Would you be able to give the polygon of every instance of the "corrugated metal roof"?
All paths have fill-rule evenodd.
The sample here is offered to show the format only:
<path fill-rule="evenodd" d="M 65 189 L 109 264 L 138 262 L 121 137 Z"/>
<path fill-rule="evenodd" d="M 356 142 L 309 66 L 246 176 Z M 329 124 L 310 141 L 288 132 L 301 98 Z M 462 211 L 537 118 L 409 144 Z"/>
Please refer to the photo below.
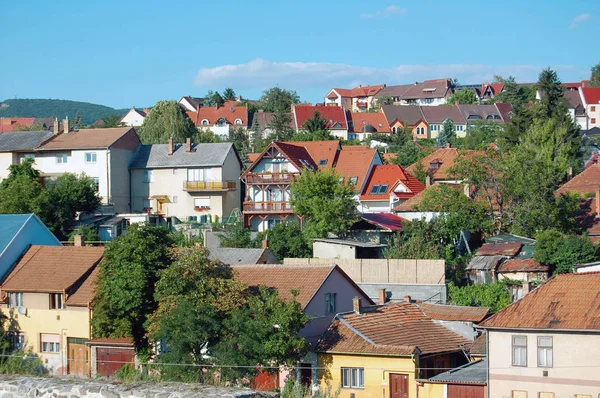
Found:
<path fill-rule="evenodd" d="M 471 362 L 459 367 L 437 375 L 428 379 L 428 381 L 458 384 L 487 384 L 487 359 L 482 359 L 482 360 Z"/>
<path fill-rule="evenodd" d="M 465 270 L 492 270 L 497 268 L 498 264 L 505 258 L 502 256 L 474 256 L 471 260 Z"/>
<path fill-rule="evenodd" d="M 0 255 L 6 249 L 11 241 L 17 233 L 23 226 L 27 221 L 34 214 L 2 214 L 0 217 Z"/>

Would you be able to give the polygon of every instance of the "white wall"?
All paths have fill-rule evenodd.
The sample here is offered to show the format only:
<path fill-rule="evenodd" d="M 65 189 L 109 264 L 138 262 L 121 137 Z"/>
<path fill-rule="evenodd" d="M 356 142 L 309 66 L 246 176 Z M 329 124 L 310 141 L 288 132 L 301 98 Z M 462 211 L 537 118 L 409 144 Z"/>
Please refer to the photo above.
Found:
<path fill-rule="evenodd" d="M 15 157 L 12 152 L 1 152 L 0 155 L 0 181 L 1 183 L 2 179 L 8 177 L 9 173 L 9 169 L 8 169 L 10 165 L 14 164 L 14 159 Z"/>
<path fill-rule="evenodd" d="M 142 125 L 145 118 L 145 117 L 141 115 L 137 112 L 132 109 L 121 119 L 121 122 L 126 126 L 133 126 L 137 127 Z"/>

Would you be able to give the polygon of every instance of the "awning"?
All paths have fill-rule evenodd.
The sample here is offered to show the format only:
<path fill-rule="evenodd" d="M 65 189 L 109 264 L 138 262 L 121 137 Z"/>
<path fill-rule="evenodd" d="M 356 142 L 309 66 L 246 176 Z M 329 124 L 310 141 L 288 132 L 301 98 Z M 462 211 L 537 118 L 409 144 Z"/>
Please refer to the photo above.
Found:
<path fill-rule="evenodd" d="M 169 197 L 166 195 L 155 195 L 151 196 L 151 199 L 155 199 L 160 202 L 170 203 Z"/>

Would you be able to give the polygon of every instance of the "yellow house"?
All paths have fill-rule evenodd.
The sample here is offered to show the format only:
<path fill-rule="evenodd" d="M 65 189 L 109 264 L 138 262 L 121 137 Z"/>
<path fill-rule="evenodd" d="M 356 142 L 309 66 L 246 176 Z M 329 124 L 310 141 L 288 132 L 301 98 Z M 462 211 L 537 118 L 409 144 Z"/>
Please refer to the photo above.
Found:
<path fill-rule="evenodd" d="M 90 339 L 90 326 L 91 310 L 89 305 L 93 298 L 93 285 L 98 272 L 97 264 L 102 260 L 104 247 L 60 246 L 42 246 L 32 245 L 21 258 L 6 278 L 0 288 L 3 301 L 0 307 L 3 314 L 9 318 L 9 330 L 14 348 L 28 351 L 40 357 L 51 374 L 89 374 L 89 351 L 85 343 Z"/>
<path fill-rule="evenodd" d="M 359 298 L 354 300 L 354 311 L 337 315 L 318 344 L 320 385 L 324 388 L 329 384 L 334 388 L 341 387 L 341 398 L 389 397 L 394 398 L 417 398 L 417 379 L 429 378 L 446 370 L 467 363 L 468 360 L 462 349 L 470 344 L 469 340 L 436 322 L 426 315 L 420 307 L 409 300 L 405 302 L 371 307 L 361 307 Z"/>

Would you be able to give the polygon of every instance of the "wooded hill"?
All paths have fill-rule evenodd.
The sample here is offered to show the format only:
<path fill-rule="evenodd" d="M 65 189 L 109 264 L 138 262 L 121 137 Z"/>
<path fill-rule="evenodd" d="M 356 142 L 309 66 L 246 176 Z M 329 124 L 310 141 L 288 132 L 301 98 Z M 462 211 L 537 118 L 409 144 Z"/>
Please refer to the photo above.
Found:
<path fill-rule="evenodd" d="M 105 116 L 116 114 L 122 116 L 126 114 L 129 109 L 116 109 L 101 105 L 76 101 L 52 99 L 8 99 L 0 103 L 0 117 L 57 117 L 61 120 L 67 116 L 73 121 L 78 111 L 84 123 L 91 124 Z"/>

